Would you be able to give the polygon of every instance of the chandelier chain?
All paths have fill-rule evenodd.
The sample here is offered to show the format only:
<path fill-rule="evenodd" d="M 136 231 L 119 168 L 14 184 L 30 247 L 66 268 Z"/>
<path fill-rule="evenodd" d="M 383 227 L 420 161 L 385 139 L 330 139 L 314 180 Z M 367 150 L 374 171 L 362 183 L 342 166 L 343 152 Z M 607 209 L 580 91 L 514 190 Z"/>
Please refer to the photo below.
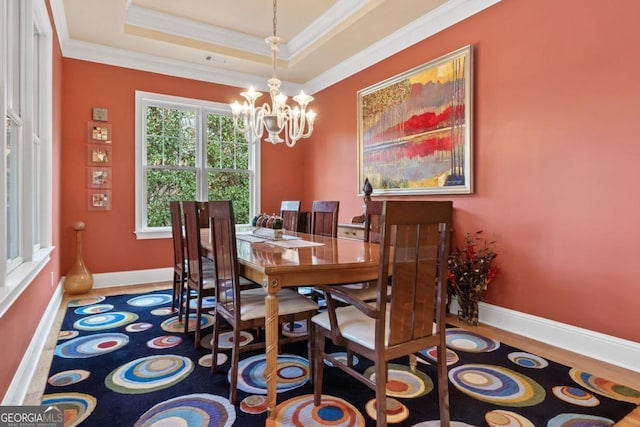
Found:
<path fill-rule="evenodd" d="M 274 0 L 273 3 L 273 36 L 275 37 L 277 36 L 276 32 L 277 24 L 277 0 Z"/>

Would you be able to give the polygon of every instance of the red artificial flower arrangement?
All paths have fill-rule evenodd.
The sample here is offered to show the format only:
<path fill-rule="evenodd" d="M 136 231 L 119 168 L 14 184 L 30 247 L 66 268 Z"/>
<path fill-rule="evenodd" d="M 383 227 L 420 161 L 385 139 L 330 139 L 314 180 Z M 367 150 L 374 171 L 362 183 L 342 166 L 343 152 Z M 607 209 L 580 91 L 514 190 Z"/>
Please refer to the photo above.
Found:
<path fill-rule="evenodd" d="M 465 249 L 456 248 L 451 254 L 448 260 L 448 277 L 449 291 L 452 295 L 459 296 L 473 300 L 481 300 L 482 294 L 487 288 L 488 284 L 495 278 L 500 269 L 493 263 L 497 255 L 493 249 L 495 241 L 488 242 L 480 237 L 482 230 L 465 234 Z"/>

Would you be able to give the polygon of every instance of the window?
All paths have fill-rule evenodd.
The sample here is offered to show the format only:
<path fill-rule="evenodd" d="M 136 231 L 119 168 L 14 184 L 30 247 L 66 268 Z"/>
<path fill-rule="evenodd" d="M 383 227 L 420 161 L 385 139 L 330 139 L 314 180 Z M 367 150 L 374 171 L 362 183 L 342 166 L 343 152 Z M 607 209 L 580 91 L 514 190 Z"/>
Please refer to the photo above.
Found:
<path fill-rule="evenodd" d="M 0 114 L 3 118 L 0 129 L 4 139 L 2 143 L 4 153 L 0 164 L 0 253 L 4 260 L 0 265 L 0 316 L 47 263 L 51 252 L 52 218 L 51 192 L 52 188 L 52 30 L 44 0 L 6 0 L 0 4 L 0 70 L 3 70 L 0 82 Z"/>
<path fill-rule="evenodd" d="M 170 224 L 169 200 L 205 200 L 232 199 L 236 224 L 248 224 L 259 205 L 259 183 L 257 170 L 259 145 L 246 140 L 243 134 L 234 130 L 230 107 L 226 104 L 136 91 L 136 234 L 139 239 L 171 237 Z"/>

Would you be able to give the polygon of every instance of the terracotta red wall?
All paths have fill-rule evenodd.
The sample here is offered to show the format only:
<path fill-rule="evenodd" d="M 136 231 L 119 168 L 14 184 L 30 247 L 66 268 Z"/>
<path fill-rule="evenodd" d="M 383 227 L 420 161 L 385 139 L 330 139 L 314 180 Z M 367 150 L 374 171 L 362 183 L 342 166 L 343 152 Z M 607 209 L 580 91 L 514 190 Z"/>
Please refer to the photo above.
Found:
<path fill-rule="evenodd" d="M 55 248 L 51 254 L 51 260 L 7 312 L 0 319 L 0 342 L 5 343 L 2 350 L 2 367 L 0 371 L 0 401 L 3 399 L 20 364 L 42 317 L 56 288 L 51 285 L 51 278 L 53 274 L 53 282 L 56 287 L 60 280 L 60 235 L 58 226 L 60 219 L 60 155 L 61 133 L 60 125 L 61 115 L 61 83 L 62 79 L 61 66 L 62 60 L 58 42 L 54 34 L 53 59 L 53 107 L 52 152 L 53 167 L 52 198 L 52 219 L 53 223 L 52 236 L 52 243 Z"/>
<path fill-rule="evenodd" d="M 342 222 L 361 212 L 362 199 L 357 196 L 356 158 L 356 91 L 471 43 L 475 58 L 475 194 L 423 198 L 453 200 L 455 237 L 460 242 L 464 233 L 482 229 L 489 237 L 496 235 L 502 271 L 485 296 L 488 303 L 639 342 L 640 334 L 636 317 L 640 309 L 637 286 L 637 245 L 640 240 L 640 209 L 637 172 L 640 155 L 637 126 L 640 61 L 635 53 L 640 40 L 637 18 L 640 14 L 640 3 L 634 0 L 619 0 L 613 8 L 599 1 L 505 0 L 489 9 L 315 95 L 319 118 L 329 125 L 317 127 L 310 155 L 308 191 L 318 197 L 340 198 Z"/>
<path fill-rule="evenodd" d="M 84 260 L 91 272 L 100 273 L 170 267 L 172 263 L 171 239 L 137 240 L 134 233 L 135 187 L 135 91 L 139 90 L 227 103 L 239 97 L 240 89 L 72 59 L 63 59 L 63 127 L 62 202 L 63 209 L 61 219 L 63 273 L 70 267 L 74 260 L 75 237 L 72 225 L 80 219 L 87 225 L 84 234 Z M 86 176 L 87 154 L 87 122 L 91 121 L 93 107 L 108 108 L 108 122 L 112 127 L 112 211 L 88 211 Z M 263 205 L 267 211 L 279 210 L 280 193 L 297 199 L 302 189 L 300 180 L 288 180 L 287 168 L 300 164 L 300 153 L 282 146 L 262 144 L 263 163 L 262 170 Z"/>

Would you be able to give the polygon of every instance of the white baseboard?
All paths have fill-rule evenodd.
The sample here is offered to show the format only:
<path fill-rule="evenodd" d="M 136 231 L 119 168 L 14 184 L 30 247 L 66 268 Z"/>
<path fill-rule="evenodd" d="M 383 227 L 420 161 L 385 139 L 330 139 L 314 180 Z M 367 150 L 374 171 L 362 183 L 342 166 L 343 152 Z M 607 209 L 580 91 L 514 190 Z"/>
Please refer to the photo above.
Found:
<path fill-rule="evenodd" d="M 629 340 L 622 339 L 597 332 L 550 320 L 486 303 L 479 302 L 479 322 L 539 341 L 614 365 L 634 371 L 640 371 L 640 344 Z M 455 298 L 451 304 L 451 313 L 457 313 L 459 307 Z"/>
<path fill-rule="evenodd" d="M 94 281 L 93 288 L 103 288 L 151 283 L 173 281 L 173 268 L 169 267 L 170 268 L 164 268 L 144 270 L 140 270 L 106 273 L 93 274 Z"/>
<path fill-rule="evenodd" d="M 63 289 L 62 282 L 59 283 L 42 317 L 18 368 L 8 389 L 2 401 L 1 405 L 22 405 L 26 396 L 32 380 L 39 365 L 40 358 L 42 354 L 49 335 L 56 318 L 63 296 Z"/>

